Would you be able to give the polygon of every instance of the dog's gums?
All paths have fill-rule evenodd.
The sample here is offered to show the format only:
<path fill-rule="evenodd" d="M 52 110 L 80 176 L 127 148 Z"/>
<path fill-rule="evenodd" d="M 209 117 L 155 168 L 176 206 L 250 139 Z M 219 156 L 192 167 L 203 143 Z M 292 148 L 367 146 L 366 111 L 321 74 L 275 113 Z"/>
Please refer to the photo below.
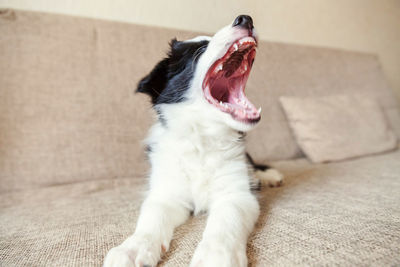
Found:
<path fill-rule="evenodd" d="M 230 114 L 236 120 L 246 123 L 257 123 L 260 119 L 261 108 L 257 109 L 248 99 L 245 95 L 245 86 L 255 57 L 257 42 L 253 37 L 247 36 L 236 41 L 232 44 L 224 56 L 212 64 L 207 73 L 203 82 L 203 87 L 204 95 L 207 101 L 215 106 L 222 111 Z"/>

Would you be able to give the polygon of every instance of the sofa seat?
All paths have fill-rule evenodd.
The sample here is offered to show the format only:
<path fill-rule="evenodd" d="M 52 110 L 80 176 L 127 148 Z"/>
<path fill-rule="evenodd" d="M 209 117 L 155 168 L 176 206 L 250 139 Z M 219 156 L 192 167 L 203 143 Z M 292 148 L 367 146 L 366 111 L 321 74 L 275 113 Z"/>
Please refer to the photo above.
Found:
<path fill-rule="evenodd" d="M 285 185 L 280 188 L 266 188 L 256 193 L 259 199 L 262 213 L 248 244 L 248 253 L 250 266 L 291 266 L 295 265 L 312 266 L 348 265 L 359 266 L 392 266 L 400 264 L 400 163 L 400 150 L 390 153 L 341 162 L 326 164 L 311 164 L 305 159 L 275 162 L 274 166 L 278 167 L 286 176 Z M 38 189 L 4 193 L 0 197 L 0 266 L 100 266 L 107 251 L 112 247 L 121 243 L 128 235 L 132 234 L 146 188 L 146 178 L 128 177 L 57 185 Z M 161 266 L 187 266 L 200 239 L 205 225 L 206 215 L 192 218 L 176 230 L 170 251 L 162 258 Z"/>

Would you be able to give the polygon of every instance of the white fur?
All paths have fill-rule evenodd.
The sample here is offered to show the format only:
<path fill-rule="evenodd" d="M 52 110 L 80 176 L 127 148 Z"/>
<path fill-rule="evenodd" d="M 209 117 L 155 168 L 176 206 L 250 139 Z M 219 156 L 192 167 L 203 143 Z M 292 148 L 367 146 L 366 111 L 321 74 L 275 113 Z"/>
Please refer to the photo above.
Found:
<path fill-rule="evenodd" d="M 247 239 L 259 215 L 259 207 L 255 197 L 250 191 L 249 171 L 245 156 L 245 147 L 238 131 L 248 131 L 254 126 L 236 121 L 228 114 L 222 112 L 206 101 L 202 95 L 201 84 L 208 69 L 215 60 L 224 55 L 230 45 L 245 33 L 228 25 L 220 31 L 211 39 L 207 49 L 199 60 L 191 87 L 187 94 L 187 101 L 172 105 L 166 104 L 158 106 L 166 122 L 166 126 L 158 122 L 151 128 L 149 136 L 146 141 L 151 147 L 152 151 L 149 155 L 152 168 L 150 176 L 150 188 L 149 193 L 143 204 L 134 234 L 126 239 L 122 244 L 110 250 L 105 259 L 104 266 L 156 266 L 163 252 L 167 251 L 175 228 L 186 221 L 192 211 L 196 214 L 206 210 L 209 215 L 202 239 L 192 258 L 191 266 L 220 267 L 247 267 L 246 247 Z"/>

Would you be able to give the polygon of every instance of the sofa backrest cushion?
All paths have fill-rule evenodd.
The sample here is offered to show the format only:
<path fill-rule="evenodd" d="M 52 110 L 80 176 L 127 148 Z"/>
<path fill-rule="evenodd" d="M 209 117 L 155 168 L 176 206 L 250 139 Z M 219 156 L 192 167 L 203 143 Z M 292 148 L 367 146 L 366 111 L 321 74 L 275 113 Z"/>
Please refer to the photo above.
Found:
<path fill-rule="evenodd" d="M 141 143 L 154 119 L 149 100 L 146 96 L 133 93 L 137 83 L 167 52 L 169 41 L 176 36 L 180 40 L 191 38 L 198 34 L 183 31 L 65 16 L 12 10 L 0 10 L 0 191 L 14 190 L 95 179 L 104 179 L 133 176 L 142 177 L 148 168 Z M 247 88 L 248 95 L 258 105 L 263 107 L 263 117 L 258 128 L 249 135 L 248 149 L 256 160 L 290 159 L 302 155 L 294 139 L 278 101 L 280 95 L 324 95 L 332 91 L 343 93 L 349 90 L 372 92 L 379 98 L 388 113 L 396 120 L 396 101 L 387 87 L 377 60 L 375 56 L 327 49 L 261 42 L 255 64 Z"/>
<path fill-rule="evenodd" d="M 253 69 L 248 82 L 247 88 L 248 96 L 258 106 L 263 106 L 262 117 L 259 127 L 249 133 L 249 149 L 255 159 L 263 161 L 293 158 L 302 156 L 302 153 L 294 138 L 283 110 L 279 102 L 279 96 L 310 97 L 318 97 L 341 94 L 354 94 L 372 96 L 378 101 L 396 134 L 400 138 L 400 118 L 398 100 L 387 84 L 377 57 L 369 54 L 325 48 L 266 42 L 261 42 L 257 54 Z"/>

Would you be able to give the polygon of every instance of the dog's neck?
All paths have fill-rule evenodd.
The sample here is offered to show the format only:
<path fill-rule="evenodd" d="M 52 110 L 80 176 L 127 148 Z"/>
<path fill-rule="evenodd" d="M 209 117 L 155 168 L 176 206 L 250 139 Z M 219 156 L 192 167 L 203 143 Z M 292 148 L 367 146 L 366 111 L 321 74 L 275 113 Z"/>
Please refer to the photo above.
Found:
<path fill-rule="evenodd" d="M 207 110 L 195 103 L 182 103 L 169 106 L 166 105 L 160 108 L 159 116 L 160 126 L 164 128 L 164 133 L 175 137 L 177 140 L 182 139 L 191 139 L 195 142 L 204 142 L 220 147 L 235 145 L 242 145 L 244 134 L 230 127 L 224 123 L 213 118 Z"/>

